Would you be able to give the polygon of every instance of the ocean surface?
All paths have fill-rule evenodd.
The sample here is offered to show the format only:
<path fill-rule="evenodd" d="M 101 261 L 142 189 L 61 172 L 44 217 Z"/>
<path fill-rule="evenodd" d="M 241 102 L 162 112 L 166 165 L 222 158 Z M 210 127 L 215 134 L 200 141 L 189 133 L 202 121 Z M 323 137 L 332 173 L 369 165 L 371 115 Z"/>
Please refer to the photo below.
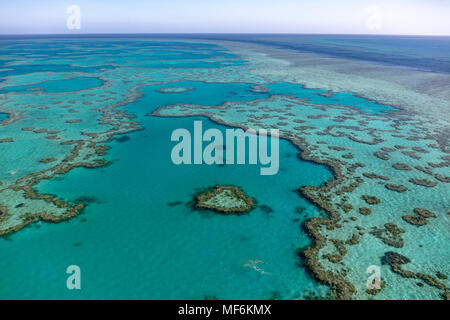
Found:
<path fill-rule="evenodd" d="M 302 52 L 309 52 L 323 55 L 348 59 L 353 59 L 389 65 L 398 66 L 427 71 L 431 71 L 441 73 L 450 73 L 450 59 L 448 53 L 450 50 L 450 37 L 408 36 L 381 36 L 359 35 L 277 35 L 273 36 L 267 35 L 250 35 L 246 36 L 224 36 L 224 39 L 237 40 L 241 40 L 259 44 L 269 45 Z"/>
<path fill-rule="evenodd" d="M 450 73 L 450 58 L 448 54 L 450 50 L 450 36 L 399 36 L 377 35 L 340 35 L 318 34 L 120 34 L 98 35 L 92 34 L 83 36 L 83 38 L 95 38 L 99 36 L 103 38 L 152 39 L 195 39 L 224 40 L 244 42 L 266 45 L 302 52 L 306 52 L 347 59 L 353 59 L 371 62 L 440 73 Z M 0 35 L 0 39 L 6 40 L 29 39 L 59 39 L 70 38 L 70 35 L 32 35 L 14 36 Z"/>
<path fill-rule="evenodd" d="M 106 144 L 111 148 L 104 157 L 111 164 L 97 169 L 76 168 L 67 173 L 43 180 L 32 187 L 40 193 L 54 195 L 71 203 L 88 203 L 82 215 L 61 223 L 36 222 L 19 231 L 0 238 L 0 299 L 269 299 L 304 299 L 310 295 L 325 296 L 329 289 L 313 279 L 303 265 L 298 251 L 312 244 L 301 225 L 310 218 L 325 214 L 295 191 L 302 186 L 320 186 L 334 178 L 329 167 L 300 159 L 300 150 L 287 140 L 280 140 L 280 172 L 274 176 L 261 176 L 258 165 L 174 165 L 170 158 L 172 146 L 170 136 L 177 127 L 192 130 L 194 120 L 202 120 L 204 129 L 216 128 L 224 132 L 228 127 L 203 116 L 187 116 L 181 111 L 173 117 L 159 117 L 150 114 L 157 109 L 180 104 L 191 105 L 194 111 L 231 103 L 230 108 L 216 111 L 230 122 L 237 123 L 248 114 L 259 115 L 269 125 L 277 124 L 291 130 L 299 126 L 285 119 L 265 120 L 266 110 L 245 105 L 266 100 L 274 108 L 283 109 L 272 97 L 281 96 L 309 102 L 326 110 L 329 119 L 318 112 L 298 106 L 291 110 L 295 117 L 313 121 L 318 129 L 336 124 L 332 118 L 348 117 L 349 128 L 341 127 L 334 136 L 304 135 L 319 145 L 339 145 L 344 132 L 355 138 L 344 143 L 347 151 L 374 154 L 370 144 L 359 143 L 355 137 L 371 140 L 373 136 L 353 129 L 372 120 L 383 139 L 390 133 L 387 123 L 377 120 L 398 109 L 344 91 L 326 96 L 327 91 L 276 80 L 265 83 L 265 91 L 255 90 L 250 78 L 235 82 L 233 76 L 248 63 L 217 45 L 200 43 L 202 39 L 235 40 L 276 46 L 289 49 L 444 73 L 450 73 L 449 38 L 300 35 L 285 36 L 263 35 L 196 35 L 198 42 L 183 42 L 194 35 L 120 35 L 92 35 L 79 38 L 54 36 L 0 37 L 0 55 L 8 58 L 0 63 L 0 96 L 6 98 L 4 107 L 23 112 L 23 119 L 0 129 L 0 138 L 13 137 L 14 143 L 0 144 L 0 179 L 8 186 L 21 176 L 48 169 L 53 165 L 39 161 L 53 156 L 59 164 L 68 153 L 69 147 L 60 145 L 59 141 L 86 139 L 86 132 L 101 132 L 114 126 L 102 122 L 99 109 L 114 106 L 110 119 L 123 119 L 117 110 L 126 112 L 143 130 L 114 135 Z M 240 187 L 257 202 L 257 207 L 246 215 L 225 215 L 193 209 L 194 194 L 216 185 L 232 185 Z M 66 287 L 66 268 L 72 264 L 80 266 L 82 274 L 82 290 L 69 291 Z M 54 130 L 60 140 L 52 140 L 22 129 L 30 126 Z M 428 249 L 434 245 L 434 240 L 445 241 L 441 224 L 436 231 L 436 238 L 427 234 L 421 239 Z M 19 207 L 17 198 L 0 193 L 0 201 L 13 210 Z M 357 255 L 352 257 L 364 277 L 366 265 L 375 263 Z M 392 167 L 373 159 L 367 161 L 368 166 L 375 163 L 379 173 L 392 171 Z M 418 297 L 401 287 L 389 297 Z M 32 204 L 23 199 L 32 211 L 50 210 L 41 203 Z M 379 253 L 390 249 L 377 242 L 372 251 L 379 261 Z M 247 108 L 241 116 L 231 115 L 233 108 L 242 104 Z M 137 85 L 139 96 L 131 101 L 123 102 Z M 380 224 L 388 222 L 384 216 L 375 214 L 370 217 Z M 163 92 L 174 87 L 188 89 L 181 92 Z M 439 201 L 431 204 L 439 211 L 444 205 Z M 432 189 L 422 193 L 433 200 Z M 397 202 L 395 193 L 385 205 Z M 449 256 L 444 246 L 439 258 Z M 407 141 L 407 147 L 417 147 L 415 141 Z M 360 197 L 355 197 L 358 205 L 364 206 Z M 407 247 L 408 253 L 418 250 Z"/>
<path fill-rule="evenodd" d="M 350 35 L 312 35 L 283 35 L 277 34 L 245 35 L 231 35 L 205 35 L 193 36 L 194 38 L 205 39 L 239 41 L 265 45 L 302 52 L 316 53 L 322 55 L 347 59 L 352 59 L 420 70 L 441 73 L 450 73 L 450 59 L 448 53 L 450 49 L 450 36 L 396 36 Z"/>
<path fill-rule="evenodd" d="M 173 87 L 173 83 L 152 85 L 142 88 L 143 97 L 125 107 L 127 112 L 135 115 L 143 130 L 120 136 L 107 144 L 112 147 L 106 158 L 113 163 L 107 167 L 93 170 L 80 168 L 41 183 L 36 188 L 39 192 L 53 194 L 65 200 L 87 202 L 89 206 L 82 215 L 63 223 L 55 224 L 40 222 L 0 239 L 1 263 L 0 298 L 51 299 L 126 299 L 200 299 L 215 297 L 222 299 L 302 298 L 306 294 L 325 295 L 327 288 L 316 283 L 301 265 L 297 250 L 310 244 L 310 239 L 301 230 L 302 221 L 320 214 L 318 210 L 294 191 L 299 187 L 308 184 L 319 185 L 331 179 L 332 175 L 327 167 L 299 160 L 299 150 L 287 141 L 280 141 L 280 170 L 278 176 L 260 176 L 259 166 L 244 165 L 232 166 L 175 166 L 170 159 L 171 149 L 170 135 L 176 128 L 191 128 L 195 119 L 203 121 L 204 130 L 211 126 L 223 131 L 227 128 L 205 118 L 171 118 L 149 117 L 145 115 L 160 107 L 177 103 L 216 105 L 231 101 L 248 101 L 268 98 L 271 94 L 252 92 L 250 83 L 210 83 L 199 81 L 177 81 L 176 87 L 190 87 L 196 90 L 167 94 L 157 90 Z M 195 193 L 218 184 L 238 186 L 257 201 L 259 207 L 244 216 L 227 216 L 192 209 Z M 62 44 L 18 43 L 7 42 L 15 48 L 7 50 L 9 54 L 21 53 L 20 49 L 27 48 L 47 58 L 30 64 L 12 66 L 0 75 L 7 77 L 33 75 L 36 70 L 58 74 L 69 70 L 88 74 L 110 69 L 110 66 L 76 66 L 48 61 L 67 52 Z M 41 94 L 45 106 L 45 94 L 65 95 L 69 99 L 80 90 L 98 90 L 101 95 L 103 81 L 93 76 L 76 76 L 65 79 L 47 80 L 20 85 L 10 85 L 0 89 L 0 94 L 29 95 Z M 221 62 L 202 61 L 215 55 L 228 59 L 235 57 L 225 52 L 209 54 L 195 52 L 196 44 L 162 44 L 151 52 L 152 66 L 141 56 L 146 68 L 164 68 L 175 51 L 158 51 L 163 48 L 179 50 L 171 65 L 179 69 L 219 67 Z M 69 264 L 78 264 L 82 271 L 82 291 L 67 291 L 65 270 Z M 273 94 L 291 90 L 295 95 L 303 90 L 300 86 L 289 89 L 289 85 L 273 84 Z M 84 121 L 83 130 L 92 116 L 91 112 L 77 112 L 76 116 Z M 66 123 L 49 119 L 47 124 L 67 132 Z M 102 48 L 111 45 L 108 41 L 95 43 L 99 48 L 95 55 L 102 55 Z M 35 160 L 29 158 L 29 163 L 20 165 L 32 171 Z M 89 40 L 81 40 L 82 45 L 91 48 L 94 43 Z M 30 142 L 24 141 L 23 148 L 16 148 L 14 152 L 27 149 Z M 51 147 L 41 150 L 42 154 L 54 152 Z M 126 41 L 118 39 L 114 43 L 127 46 Z M 60 111 L 53 111 L 54 118 L 61 118 Z M 305 95 L 315 95 L 314 91 L 305 89 Z M 31 95 L 28 104 L 38 104 Z M 38 117 L 39 111 L 33 111 L 33 116 Z M 81 51 L 78 56 L 87 56 Z M 140 42 L 130 44 L 140 46 Z"/>
<path fill-rule="evenodd" d="M 318 214 L 318 210 L 292 191 L 303 184 L 319 184 L 331 178 L 331 174 L 325 167 L 298 160 L 296 148 L 286 141 L 281 142 L 280 174 L 272 177 L 260 177 L 258 167 L 249 165 L 231 166 L 175 166 L 170 159 L 171 146 L 168 142 L 173 129 L 192 127 L 192 118 L 148 118 L 143 121 L 145 130 L 120 137 L 109 144 L 113 149 L 108 158 L 114 161 L 111 166 L 99 170 L 76 169 L 61 178 L 38 185 L 40 191 L 57 194 L 67 200 L 89 198 L 91 202 L 84 214 L 66 223 L 56 224 L 38 223 L 0 242 L 2 256 L 14 257 L 13 261 L 2 260 L 0 297 L 17 298 L 158 299 L 202 299 L 206 297 L 216 297 L 222 299 L 268 299 L 272 297 L 297 298 L 309 291 L 320 295 L 327 291 L 320 287 L 296 264 L 301 263 L 296 250 L 310 244 L 310 239 L 301 231 L 301 222 Z M 225 216 L 191 209 L 194 193 L 217 184 L 239 186 L 258 201 L 260 207 L 245 216 Z M 69 263 L 79 265 L 83 273 L 82 291 L 73 292 L 65 288 L 65 269 Z M 226 128 L 201 117 L 204 128 Z M 144 101 L 127 108 L 140 108 Z M 304 211 L 297 213 L 297 207 L 303 207 Z M 258 265 L 252 261 L 265 261 Z"/>

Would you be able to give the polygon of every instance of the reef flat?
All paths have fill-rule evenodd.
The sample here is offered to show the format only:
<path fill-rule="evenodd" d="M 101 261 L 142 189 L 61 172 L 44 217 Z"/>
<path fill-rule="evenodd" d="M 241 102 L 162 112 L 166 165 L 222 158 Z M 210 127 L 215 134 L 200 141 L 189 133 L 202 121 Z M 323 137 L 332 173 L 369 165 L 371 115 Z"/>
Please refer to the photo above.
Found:
<path fill-rule="evenodd" d="M 375 293 L 377 299 L 436 299 L 448 297 L 449 225 L 450 182 L 449 117 L 449 74 L 418 71 L 313 55 L 238 42 L 186 40 L 103 40 L 94 46 L 93 39 L 53 42 L 48 40 L 26 43 L 3 39 L 0 55 L 7 60 L 0 71 L 0 111 L 9 115 L 0 121 L 0 235 L 10 234 L 39 221 L 57 222 L 71 219 L 92 206 L 86 201 L 68 201 L 56 190 L 52 193 L 41 193 L 37 185 L 66 176 L 76 168 L 99 168 L 116 164 L 107 157 L 111 143 L 117 136 L 145 129 L 145 114 L 154 119 L 205 116 L 217 123 L 247 129 L 279 129 L 281 138 L 291 141 L 301 152 L 301 159 L 331 168 L 335 179 L 316 184 L 299 185 L 292 191 L 300 202 L 303 197 L 321 211 L 321 216 L 301 220 L 304 228 L 313 241 L 309 248 L 301 248 L 302 268 L 308 268 L 319 282 L 330 286 L 334 297 L 345 299 L 368 299 Z M 367 290 L 368 266 L 380 266 L 383 288 L 375 292 Z M 164 98 L 152 103 L 152 94 L 162 94 Z M 76 49 L 79 56 L 66 55 Z M 17 53 L 24 48 L 30 51 L 25 54 Z M 127 106 L 139 105 L 130 111 Z"/>

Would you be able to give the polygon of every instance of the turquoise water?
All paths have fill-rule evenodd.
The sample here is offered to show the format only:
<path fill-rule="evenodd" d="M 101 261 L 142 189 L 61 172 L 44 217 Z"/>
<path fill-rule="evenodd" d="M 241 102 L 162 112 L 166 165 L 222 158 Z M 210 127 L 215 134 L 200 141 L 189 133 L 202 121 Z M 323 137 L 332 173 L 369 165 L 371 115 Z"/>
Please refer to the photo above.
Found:
<path fill-rule="evenodd" d="M 21 192 L 10 188 L 21 177 L 49 169 L 68 156 L 72 147 L 60 142 L 91 138 L 83 133 L 101 133 L 113 128 L 102 122 L 100 110 L 110 110 L 109 117 L 124 131 L 129 120 L 113 110 L 121 105 L 145 130 L 113 137 L 106 157 L 112 165 L 96 169 L 79 168 L 34 186 L 41 193 L 50 193 L 68 201 L 90 203 L 83 214 L 67 222 L 54 224 L 40 222 L 0 239 L 0 298 L 27 298 L 200 299 L 211 297 L 236 299 L 303 298 L 307 291 L 322 295 L 328 291 L 308 276 L 296 251 L 311 243 L 301 227 L 303 221 L 323 214 L 294 191 L 304 185 L 319 185 L 333 178 L 327 167 L 300 160 L 297 148 L 283 139 L 280 146 L 280 172 L 274 176 L 260 176 L 260 166 L 176 166 L 172 164 L 170 134 L 177 128 L 192 129 L 194 119 L 202 120 L 204 128 L 227 129 L 205 118 L 181 117 L 196 114 L 213 115 L 219 121 L 240 126 L 277 127 L 304 139 L 318 157 L 343 160 L 348 170 L 355 162 L 363 162 L 365 167 L 347 175 L 349 179 L 364 177 L 364 184 L 345 196 L 353 207 L 348 213 L 338 208 L 345 220 L 340 228 L 320 231 L 329 239 L 347 240 L 363 226 L 367 231 L 358 245 L 348 246 L 342 264 L 331 264 L 322 254 L 337 252 L 330 240 L 318 257 L 327 270 L 349 269 L 348 279 L 358 288 L 357 298 L 366 298 L 366 266 L 378 264 L 386 251 L 394 250 L 406 255 L 416 264 L 406 267 L 432 275 L 438 271 L 447 272 L 447 210 L 448 189 L 443 181 L 428 190 L 409 182 L 411 178 L 435 179 L 418 170 L 400 171 L 393 168 L 393 163 L 427 166 L 443 160 L 445 155 L 434 147 L 433 132 L 417 118 L 403 119 L 398 112 L 382 118 L 384 112 L 397 110 L 350 92 L 336 92 L 327 97 L 327 91 L 284 82 L 283 76 L 260 76 L 251 64 L 215 45 L 138 39 L 83 39 L 4 41 L 0 54 L 9 58 L 0 63 L 6 70 L 0 72 L 10 86 L 1 91 L 2 110 L 10 110 L 22 118 L 0 127 L 0 139 L 12 137 L 14 141 L 0 144 L 0 204 L 6 206 L 11 215 L 1 217 L 0 232 L 19 223 L 23 213 L 47 211 L 56 217 L 62 213 L 49 203 L 25 198 Z M 257 201 L 258 207 L 247 215 L 227 216 L 192 209 L 193 194 L 217 184 L 239 186 Z M 413 279 L 408 282 L 381 266 L 388 285 L 377 297 L 386 298 L 439 298 L 440 291 L 426 286 L 419 290 Z M 404 249 L 389 247 L 369 233 L 372 227 L 379 227 L 389 222 L 406 229 Z M 439 216 L 419 230 L 401 219 L 419 205 L 429 209 Z M 82 291 L 66 290 L 66 267 L 73 264 L 80 265 L 82 273 Z M 362 172 L 372 172 L 390 177 L 392 183 L 406 185 L 409 191 L 402 194 L 386 190 L 384 182 L 366 178 Z M 383 199 L 370 216 L 359 215 L 358 208 L 368 205 L 361 199 L 363 193 Z M 390 160 L 381 160 L 373 154 L 382 148 L 397 145 L 405 149 L 389 151 Z M 148 116 L 155 109 L 180 103 L 186 105 L 164 109 L 163 114 L 177 117 L 163 118 Z M 326 194 L 337 204 L 345 202 L 342 194 L 334 190 Z M 437 166 L 432 173 L 447 176 L 446 167 Z M 255 92 L 254 84 L 267 87 L 267 92 Z M 415 151 L 421 158 L 413 159 L 403 151 Z M 364 143 L 380 137 L 384 142 L 375 145 Z M 130 104 L 128 99 L 138 93 L 143 95 Z M 52 164 L 41 161 L 50 157 L 57 159 Z M 182 87 L 182 92 L 160 91 Z M 86 146 L 81 156 L 94 151 Z M 23 128 L 47 129 L 47 133 Z M 307 99 L 312 105 L 291 98 Z"/>
<path fill-rule="evenodd" d="M 0 113 L 0 121 L 2 121 L 8 118 L 10 116 L 8 114 L 4 113 Z"/>
<path fill-rule="evenodd" d="M 77 77 L 65 80 L 61 80 L 47 81 L 35 84 L 27 85 L 6 87 L 0 90 L 0 93 L 15 92 L 40 91 L 43 91 L 49 93 L 54 93 L 71 92 L 89 89 L 101 86 L 105 82 L 97 78 L 91 77 Z"/>
<path fill-rule="evenodd" d="M 182 81 L 178 82 L 159 85 L 154 85 L 143 90 L 147 99 L 139 103 L 139 107 L 135 107 L 135 112 L 150 111 L 148 107 L 154 108 L 178 103 L 210 105 L 219 105 L 229 101 L 248 101 L 267 98 L 271 95 L 267 93 L 258 93 L 250 91 L 253 84 L 245 83 L 221 83 L 193 81 Z M 181 93 L 173 93 L 169 94 L 156 91 L 165 88 L 170 88 L 173 87 L 179 87 L 194 88 L 194 90 L 188 91 Z"/>
<path fill-rule="evenodd" d="M 178 82 L 152 86 L 143 90 L 148 98 L 136 112 L 148 111 L 147 105 L 147 101 L 151 101 L 150 105 L 153 107 L 160 107 L 179 103 L 190 104 L 213 105 L 218 105 L 228 102 L 250 101 L 268 98 L 273 95 L 285 95 L 303 99 L 307 99 L 312 103 L 326 105 L 330 105 L 334 104 L 352 107 L 369 114 L 381 114 L 386 111 L 394 111 L 399 109 L 386 105 L 379 104 L 371 100 L 356 96 L 354 94 L 345 92 L 335 93 L 330 97 L 319 95 L 327 92 L 326 90 L 310 88 L 306 88 L 299 85 L 288 83 L 276 83 L 266 84 L 268 92 L 253 92 L 251 89 L 254 84 L 237 82 L 231 83 L 221 83 L 193 81 L 182 81 Z M 158 92 L 159 89 L 177 87 L 195 88 L 194 90 L 170 94 Z"/>
<path fill-rule="evenodd" d="M 303 221 L 320 214 L 317 209 L 298 195 L 295 190 L 304 185 L 319 185 L 332 178 L 332 173 L 325 167 L 298 159 L 298 149 L 284 139 L 280 145 L 280 172 L 274 176 L 260 176 L 260 166 L 174 166 L 170 159 L 171 148 L 170 135 L 177 128 L 192 128 L 194 119 L 201 119 L 205 130 L 210 127 L 226 129 L 205 118 L 160 118 L 144 116 L 157 108 L 178 103 L 206 105 L 220 105 L 224 103 L 265 99 L 273 95 L 287 95 L 308 100 L 314 103 L 350 105 L 368 113 L 379 113 L 389 108 L 349 94 L 336 94 L 331 97 L 320 96 L 326 91 L 287 83 L 267 84 L 268 92 L 253 92 L 251 83 L 230 82 L 179 81 L 140 88 L 144 96 L 125 108 L 134 115 L 145 130 L 119 137 L 108 144 L 112 147 L 108 155 L 113 165 L 98 170 L 76 169 L 65 175 L 39 184 L 38 190 L 71 201 L 92 200 L 84 214 L 68 222 L 59 224 L 37 223 L 17 233 L 0 240 L 0 249 L 4 257 L 15 256 L 0 262 L 2 272 L 0 298 L 64 299 L 81 298 L 105 298 L 200 299 L 210 296 L 226 299 L 267 299 L 274 297 L 288 299 L 301 298 L 307 293 L 325 294 L 328 289 L 313 281 L 301 265 L 297 250 L 310 244 L 310 240 L 300 227 Z M 239 186 L 257 201 L 258 207 L 247 216 L 226 216 L 193 210 L 191 202 L 195 193 L 218 184 Z M 36 88 L 47 93 L 71 92 L 98 87 L 104 82 L 94 77 L 75 77 L 67 80 L 57 80 L 4 88 L 1 92 L 26 92 Z M 176 67 L 205 67 L 205 63 L 218 68 L 218 63 L 201 61 L 184 63 L 182 58 L 190 61 L 204 59 L 206 54 L 174 50 L 156 53 L 157 59 L 173 60 Z M 72 264 L 80 265 L 82 272 L 82 291 L 76 292 L 67 290 L 65 268 Z M 194 89 L 180 93 L 164 93 L 157 90 L 173 87 L 184 87 Z M 208 57 L 229 59 L 234 56 L 218 51 L 207 52 Z M 151 56 L 144 53 L 134 63 L 140 64 Z M 64 71 L 64 65 L 54 64 L 51 71 Z M 14 66 L 13 74 L 23 71 L 26 66 Z M 64 50 L 57 50 L 46 54 L 63 54 Z M 76 116 L 82 118 L 92 116 L 83 113 Z M 180 45 L 178 49 L 187 49 L 185 45 Z M 200 49 L 194 44 L 188 48 Z M 156 67 L 147 62 L 146 67 Z"/>
<path fill-rule="evenodd" d="M 285 298 L 301 297 L 308 290 L 322 295 L 326 290 L 314 282 L 299 265 L 296 250 L 309 244 L 310 240 L 301 230 L 300 223 L 306 218 L 318 215 L 318 211 L 294 192 L 297 187 L 308 184 L 319 185 L 333 176 L 325 167 L 297 159 L 298 150 L 287 141 L 280 141 L 280 173 L 274 176 L 259 176 L 259 166 L 174 166 L 170 160 L 170 135 L 175 128 L 192 128 L 194 118 L 162 118 L 148 117 L 143 120 L 145 130 L 127 135 L 130 139 L 119 139 L 109 143 L 113 147 L 107 158 L 114 160 L 111 166 L 99 170 L 76 169 L 63 177 L 39 184 L 39 190 L 57 194 L 65 199 L 74 200 L 80 197 L 94 197 L 95 201 L 89 205 L 84 214 L 66 223 L 52 225 L 39 223 L 0 241 L 0 250 L 3 256 L 15 256 L 12 260 L 0 260 L 1 277 L 0 298 L 138 298 L 201 299 L 208 295 L 223 299 L 268 299 L 275 295 Z M 261 205 L 249 214 L 241 216 L 226 216 L 192 210 L 189 204 L 195 192 L 217 184 L 239 185 Z M 82 291 L 74 292 L 65 289 L 65 268 L 71 264 L 80 265 L 82 272 Z M 244 266 L 250 260 L 261 260 L 266 263 L 258 265 L 265 273 Z M 225 128 L 202 117 L 203 127 Z M 295 211 L 298 206 L 306 208 L 301 215 Z M 128 107 L 132 111 L 140 106 L 136 104 Z M 168 204 L 182 202 L 174 207 Z"/>
<path fill-rule="evenodd" d="M 328 92 L 324 89 L 306 88 L 296 84 L 284 83 L 274 83 L 267 85 L 269 92 L 273 94 L 288 95 L 303 99 L 307 99 L 312 103 L 326 105 L 334 104 L 352 107 L 369 114 L 381 114 L 386 111 L 394 111 L 399 109 L 386 105 L 379 104 L 371 100 L 357 96 L 354 94 L 346 92 L 341 92 L 333 93 L 331 97 L 319 95 Z"/>
<path fill-rule="evenodd" d="M 142 39 L 107 39 L 103 37 L 99 39 L 80 38 L 74 39 L 66 39 L 54 41 L 48 39 L 25 42 L 0 39 L 3 45 L 0 49 L 0 55 L 13 55 L 23 58 L 32 58 L 32 62 L 21 64 L 14 64 L 14 60 L 5 62 L 3 66 L 6 70 L 0 72 L 1 77 L 30 74 L 36 72 L 75 72 L 94 73 L 114 69 L 116 64 L 122 67 L 127 66 L 146 69 L 150 68 L 157 69 L 177 68 L 178 69 L 213 68 L 242 65 L 243 61 L 236 56 L 213 44 L 179 42 L 175 41 L 146 41 Z"/>

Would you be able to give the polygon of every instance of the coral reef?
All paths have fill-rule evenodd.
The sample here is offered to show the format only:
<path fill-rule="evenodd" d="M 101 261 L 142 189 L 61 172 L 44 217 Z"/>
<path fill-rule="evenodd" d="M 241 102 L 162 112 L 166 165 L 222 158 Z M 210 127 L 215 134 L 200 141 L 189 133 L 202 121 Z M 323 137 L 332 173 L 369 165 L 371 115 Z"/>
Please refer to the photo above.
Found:
<path fill-rule="evenodd" d="M 251 211 L 255 206 L 255 201 L 244 193 L 240 188 L 233 186 L 216 186 L 201 193 L 195 197 L 197 208 L 212 210 L 221 213 L 228 214 L 245 213 Z"/>

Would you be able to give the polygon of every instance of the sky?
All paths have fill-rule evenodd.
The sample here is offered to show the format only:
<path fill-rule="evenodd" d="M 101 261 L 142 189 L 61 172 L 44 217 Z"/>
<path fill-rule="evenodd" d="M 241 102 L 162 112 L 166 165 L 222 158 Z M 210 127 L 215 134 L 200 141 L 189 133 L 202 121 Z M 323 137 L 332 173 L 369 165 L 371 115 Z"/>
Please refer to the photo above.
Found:
<path fill-rule="evenodd" d="M 71 33 L 316 33 L 339 34 L 389 34 L 412 35 L 450 35 L 450 0 L 223 0 L 34 0 L 0 0 L 0 34 L 48 34 Z M 75 11 L 66 11 L 71 5 L 75 5 Z"/>

